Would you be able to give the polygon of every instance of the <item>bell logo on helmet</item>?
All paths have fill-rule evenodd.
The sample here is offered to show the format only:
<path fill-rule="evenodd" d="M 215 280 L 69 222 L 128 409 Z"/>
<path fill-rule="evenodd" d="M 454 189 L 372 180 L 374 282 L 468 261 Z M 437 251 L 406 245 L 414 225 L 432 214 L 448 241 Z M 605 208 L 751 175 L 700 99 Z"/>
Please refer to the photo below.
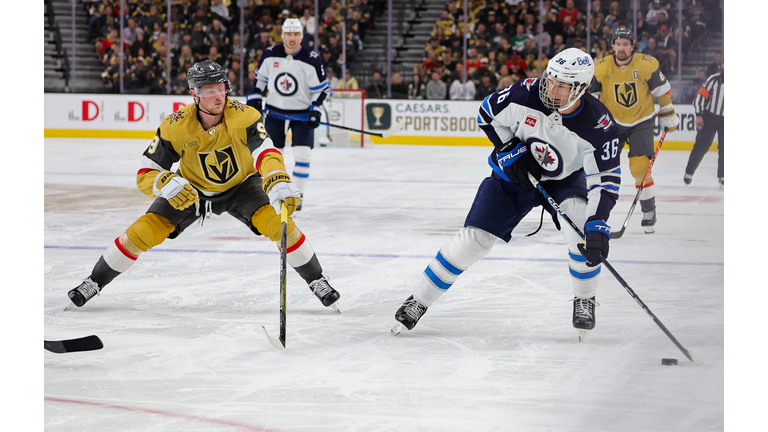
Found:
<path fill-rule="evenodd" d="M 591 58 L 586 56 L 578 59 L 577 60 L 579 65 L 589 65 Z"/>

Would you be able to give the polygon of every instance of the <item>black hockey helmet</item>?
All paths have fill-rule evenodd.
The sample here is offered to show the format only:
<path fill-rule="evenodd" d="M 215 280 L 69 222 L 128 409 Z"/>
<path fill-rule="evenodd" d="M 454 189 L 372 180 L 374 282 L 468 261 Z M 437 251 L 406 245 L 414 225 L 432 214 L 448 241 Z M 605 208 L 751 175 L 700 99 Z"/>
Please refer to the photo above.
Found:
<path fill-rule="evenodd" d="M 628 39 L 633 46 L 635 42 L 635 39 L 632 30 L 624 27 L 620 27 L 613 31 L 611 42 L 612 46 L 617 39 Z"/>
<path fill-rule="evenodd" d="M 197 93 L 199 88 L 205 85 L 217 83 L 221 82 L 225 83 L 225 88 L 228 93 L 231 91 L 231 83 L 228 77 L 227 71 L 222 68 L 219 64 L 211 60 L 207 59 L 196 63 L 187 71 L 187 79 L 189 88 L 194 89 Z"/>

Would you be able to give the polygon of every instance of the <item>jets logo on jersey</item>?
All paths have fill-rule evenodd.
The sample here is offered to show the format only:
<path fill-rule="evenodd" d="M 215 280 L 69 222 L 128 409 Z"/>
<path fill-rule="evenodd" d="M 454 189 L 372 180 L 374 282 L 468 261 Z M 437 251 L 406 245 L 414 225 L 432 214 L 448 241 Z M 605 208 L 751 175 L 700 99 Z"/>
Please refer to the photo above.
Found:
<path fill-rule="evenodd" d="M 598 121 L 598 123 L 596 127 L 595 125 L 595 129 L 601 129 L 601 127 L 604 131 L 608 131 L 610 127 L 613 123 L 608 114 L 604 114 Z"/>
<path fill-rule="evenodd" d="M 276 89 L 281 95 L 286 96 L 290 96 L 294 94 L 298 91 L 297 79 L 289 73 L 283 72 L 276 77 L 274 84 Z"/>
<path fill-rule="evenodd" d="M 233 178 L 240 171 L 234 149 L 230 145 L 221 149 L 215 149 L 211 152 L 205 153 L 199 151 L 198 156 L 204 176 L 210 181 L 216 184 L 224 184 Z"/>
<path fill-rule="evenodd" d="M 556 177 L 561 174 L 563 170 L 563 166 L 560 155 L 556 148 L 552 147 L 547 143 L 535 138 L 530 138 L 528 141 L 528 147 L 530 148 L 532 156 L 534 157 L 543 170 L 545 175 L 549 177 Z"/>
<path fill-rule="evenodd" d="M 621 83 L 614 83 L 614 92 L 616 99 L 617 104 L 626 108 L 630 108 L 638 102 L 638 95 L 636 83 L 634 82 L 627 83 L 626 81 Z"/>

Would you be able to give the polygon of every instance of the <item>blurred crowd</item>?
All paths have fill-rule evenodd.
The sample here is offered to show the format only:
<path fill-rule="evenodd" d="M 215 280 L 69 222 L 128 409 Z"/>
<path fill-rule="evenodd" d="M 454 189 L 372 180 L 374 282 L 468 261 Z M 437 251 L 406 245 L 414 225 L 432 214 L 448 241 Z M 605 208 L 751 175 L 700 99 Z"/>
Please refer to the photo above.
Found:
<path fill-rule="evenodd" d="M 103 67 L 102 80 L 108 92 L 120 92 L 120 47 L 123 47 L 123 90 L 132 93 L 167 94 L 169 70 L 171 94 L 187 94 L 186 72 L 195 62 L 207 59 L 215 61 L 228 71 L 234 94 L 241 95 L 249 92 L 256 68 L 263 51 L 270 46 L 282 43 L 281 32 L 282 22 L 288 18 L 298 18 L 305 27 L 303 45 L 320 53 L 328 68 L 336 72 L 344 61 L 350 62 L 363 47 L 366 31 L 374 26 L 374 18 L 386 5 L 385 0 L 349 0 L 346 8 L 342 8 L 339 0 L 319 0 L 318 5 L 321 12 L 319 22 L 315 18 L 315 0 L 248 0 L 243 12 L 242 41 L 240 8 L 235 0 L 173 0 L 170 10 L 170 25 L 168 21 L 168 9 L 166 0 L 124 0 L 124 9 L 120 11 L 120 0 L 84 0 L 83 4 L 89 17 L 88 34 Z M 342 42 L 342 27 L 346 27 L 346 36 Z M 320 33 L 315 46 L 315 28 Z M 120 37 L 121 17 L 123 26 L 122 41 Z"/>
<path fill-rule="evenodd" d="M 576 47 L 599 59 L 611 54 L 611 34 L 618 26 L 637 27 L 636 52 L 652 55 L 660 61 L 662 72 L 667 74 L 675 72 L 681 39 L 683 55 L 711 23 L 712 12 L 719 8 L 718 0 L 685 0 L 681 26 L 677 0 L 640 0 L 636 17 L 631 1 L 571 0 L 473 0 L 468 3 L 465 30 L 464 3 L 459 0 L 450 0 L 436 22 L 422 59 L 404 79 L 403 74 L 394 72 L 390 79 L 373 70 L 365 88 L 367 97 L 386 98 L 389 83 L 392 98 L 478 100 L 523 78 L 539 76 L 552 56 L 567 47 Z M 122 42 L 120 38 L 121 13 L 119 0 L 83 0 L 89 18 L 88 33 L 103 67 L 102 78 L 107 91 L 120 92 L 120 45 L 123 49 L 123 87 L 125 92 L 167 94 L 169 70 L 171 94 L 187 94 L 186 72 L 193 63 L 206 59 L 214 60 L 227 69 L 236 95 L 248 94 L 262 50 L 281 42 L 281 25 L 286 18 L 298 18 L 305 27 L 303 45 L 318 52 L 324 61 L 333 88 L 359 88 L 356 78 L 349 73 L 340 78 L 343 63 L 350 64 L 364 47 L 367 32 L 375 27 L 377 18 L 386 10 L 387 0 L 347 0 L 345 9 L 339 0 L 318 1 L 319 20 L 315 20 L 315 0 L 248 0 L 243 13 L 242 41 L 240 9 L 236 0 L 174 0 L 171 5 L 169 30 L 166 0 L 124 0 Z M 465 42 L 467 47 L 466 63 L 463 56 Z M 691 92 L 686 87 L 680 94 L 686 95 Z M 315 43 L 315 28 L 319 35 Z"/>

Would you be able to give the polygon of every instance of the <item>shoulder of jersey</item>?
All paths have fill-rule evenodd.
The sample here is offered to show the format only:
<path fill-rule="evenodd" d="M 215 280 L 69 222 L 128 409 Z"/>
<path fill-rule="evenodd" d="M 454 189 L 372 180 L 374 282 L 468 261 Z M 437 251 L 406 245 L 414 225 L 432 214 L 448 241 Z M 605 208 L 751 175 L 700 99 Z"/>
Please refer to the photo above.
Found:
<path fill-rule="evenodd" d="M 655 71 L 658 67 L 659 63 L 656 58 L 647 54 L 639 53 L 635 53 L 637 54 L 633 54 L 634 60 L 638 61 L 638 64 L 645 69 L 650 69 L 651 72 Z"/>
<path fill-rule="evenodd" d="M 160 127 L 170 128 L 168 127 L 176 127 L 180 124 L 185 123 L 195 116 L 195 103 L 191 103 L 183 107 L 169 115 L 165 117 Z"/>
<path fill-rule="evenodd" d="M 296 59 L 303 61 L 307 63 L 314 64 L 319 63 L 321 60 L 319 55 L 316 51 L 307 49 L 303 47 L 300 52 L 295 56 Z"/>
<path fill-rule="evenodd" d="M 595 61 L 595 67 L 596 69 L 600 67 L 609 67 L 613 62 L 613 55 L 609 55 Z"/>
<path fill-rule="evenodd" d="M 245 128 L 251 125 L 258 120 L 261 116 L 260 112 L 256 109 L 233 99 L 228 99 L 226 103 L 225 114 L 226 121 L 229 126 L 241 127 Z"/>
<path fill-rule="evenodd" d="M 273 57 L 285 57 L 285 50 L 283 45 L 282 44 L 280 45 L 276 45 L 269 47 L 263 51 L 262 58 Z"/>
<path fill-rule="evenodd" d="M 593 128 L 596 130 L 601 130 L 606 133 L 617 131 L 618 127 L 613 118 L 613 117 L 607 107 L 597 99 L 589 96 L 589 104 L 587 108 L 589 111 L 591 116 L 595 121 Z"/>

